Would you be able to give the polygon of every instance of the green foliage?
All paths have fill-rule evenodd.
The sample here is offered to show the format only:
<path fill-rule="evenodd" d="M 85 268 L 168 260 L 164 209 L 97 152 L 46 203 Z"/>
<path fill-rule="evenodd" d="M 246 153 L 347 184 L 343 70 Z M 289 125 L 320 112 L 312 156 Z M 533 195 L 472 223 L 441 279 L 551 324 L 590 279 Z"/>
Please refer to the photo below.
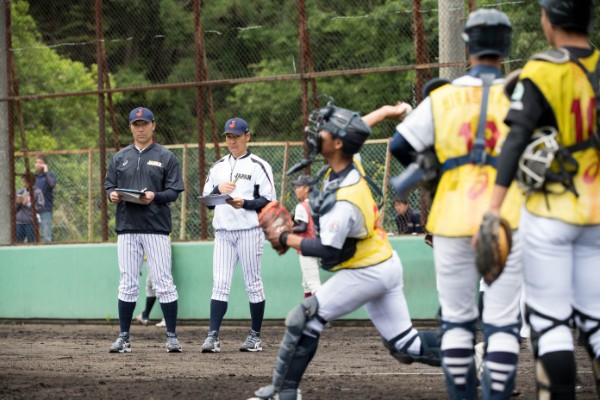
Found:
<path fill-rule="evenodd" d="M 196 79 L 193 2 L 189 0 L 104 0 L 102 14 L 106 53 L 114 87 L 138 87 L 156 84 L 191 82 Z M 41 1 L 13 0 L 13 36 L 21 94 L 36 94 L 92 90 L 96 89 L 96 32 L 94 3 L 87 0 L 65 0 Z M 201 2 L 203 34 L 209 80 L 223 80 L 253 77 L 292 76 L 300 73 L 300 51 L 297 0 L 221 0 L 217 2 Z M 317 72 L 370 69 L 380 67 L 409 65 L 415 63 L 413 0 L 338 1 L 306 0 L 305 5 L 314 67 Z M 252 140 L 299 140 L 302 136 L 301 82 L 295 80 L 272 80 L 262 83 L 225 84 L 211 87 L 217 132 L 225 120 L 233 115 L 246 117 L 256 134 Z M 96 119 L 97 95 L 57 100 L 25 102 L 23 106 L 30 149 L 62 149 L 97 147 Z M 127 124 L 127 114 L 134 105 L 143 104 L 157 111 L 161 143 L 197 142 L 197 89 L 189 89 L 127 92 L 114 96 L 121 145 L 131 142 Z M 416 70 L 323 77 L 316 80 L 318 94 L 330 94 L 338 105 L 365 113 L 384 104 L 404 100 L 416 105 Z M 505 64 L 505 72 L 520 68 L 532 54 L 548 47 L 539 24 L 540 8 L 537 2 L 500 3 L 496 0 L 478 0 L 476 6 L 499 8 L 508 14 L 513 24 L 513 44 L 510 58 Z M 421 0 L 430 63 L 438 62 L 438 0 Z M 390 124 L 384 124 L 374 131 L 373 138 L 388 137 Z M 213 140 L 208 120 L 204 128 L 207 141 Z M 596 29 L 591 36 L 592 43 L 600 43 L 600 34 Z M 208 118 L 207 98 L 203 97 L 204 111 Z M 433 78 L 439 71 L 426 71 Z"/>
<path fill-rule="evenodd" d="M 41 41 L 33 18 L 28 15 L 28 3 L 23 0 L 11 1 L 12 9 L 13 45 L 19 90 L 20 95 L 66 92 L 78 92 L 96 89 L 97 70 L 94 66 L 87 68 L 82 63 L 61 57 L 54 49 L 46 47 Z M 97 120 L 97 96 L 85 96 L 39 101 L 30 101 L 21 103 L 29 150 L 79 149 L 97 147 L 97 135 L 90 132 L 96 132 Z M 17 140 L 16 147 L 21 148 L 20 135 L 16 134 Z"/>

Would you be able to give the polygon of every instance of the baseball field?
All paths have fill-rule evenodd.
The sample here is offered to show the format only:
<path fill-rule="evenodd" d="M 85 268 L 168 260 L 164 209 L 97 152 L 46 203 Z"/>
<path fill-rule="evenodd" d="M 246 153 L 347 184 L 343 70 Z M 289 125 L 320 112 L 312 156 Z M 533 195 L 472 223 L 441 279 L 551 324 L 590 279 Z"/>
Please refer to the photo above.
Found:
<path fill-rule="evenodd" d="M 199 352 L 207 327 L 205 321 L 187 321 L 177 329 L 183 349 L 183 353 L 165 353 L 164 327 L 133 325 L 131 333 L 132 354 L 109 354 L 108 348 L 118 334 L 118 325 L 105 322 L 85 323 L 61 322 L 25 323 L 5 320 L 0 323 L 0 399 L 128 399 L 132 400 L 173 399 L 248 399 L 255 389 L 269 383 L 283 330 L 283 321 L 267 321 L 262 333 L 264 352 L 242 353 L 238 349 L 247 332 L 247 321 L 228 322 L 221 330 L 221 353 L 208 354 Z M 402 365 L 387 354 L 373 326 L 368 321 L 340 321 L 324 331 L 315 358 L 309 367 L 301 386 L 304 399 L 419 399 L 446 399 L 441 368 L 418 364 Z M 523 342 L 514 399 L 535 399 L 532 359 L 527 343 Z M 593 399 L 595 391 L 591 369 L 584 348 L 576 347 L 579 383 L 577 390 L 577 399 Z"/>

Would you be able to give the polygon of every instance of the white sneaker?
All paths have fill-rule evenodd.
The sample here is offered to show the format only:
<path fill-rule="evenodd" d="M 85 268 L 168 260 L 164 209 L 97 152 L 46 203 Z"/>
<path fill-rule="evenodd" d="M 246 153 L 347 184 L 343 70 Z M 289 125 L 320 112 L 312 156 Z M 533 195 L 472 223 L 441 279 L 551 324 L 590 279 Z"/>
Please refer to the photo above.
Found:
<path fill-rule="evenodd" d="M 155 325 L 158 327 L 166 327 L 165 319 L 163 318 L 163 319 Z"/>
<path fill-rule="evenodd" d="M 135 317 L 135 319 L 136 321 L 145 326 L 147 326 L 149 322 L 150 321 L 146 318 L 144 318 L 142 314 L 140 314 Z"/>

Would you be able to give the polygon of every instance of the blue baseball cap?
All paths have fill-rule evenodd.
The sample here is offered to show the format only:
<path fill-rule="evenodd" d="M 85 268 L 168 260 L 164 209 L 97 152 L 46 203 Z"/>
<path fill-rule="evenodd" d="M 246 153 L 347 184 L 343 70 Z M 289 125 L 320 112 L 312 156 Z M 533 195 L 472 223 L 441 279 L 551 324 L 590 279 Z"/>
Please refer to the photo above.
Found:
<path fill-rule="evenodd" d="M 143 107 L 137 107 L 130 112 L 129 118 L 129 122 L 130 124 L 138 120 L 143 120 L 149 122 L 154 122 L 154 116 L 152 112 L 148 109 Z"/>
<path fill-rule="evenodd" d="M 225 123 L 224 130 L 224 134 L 230 133 L 238 135 L 243 135 L 249 132 L 248 125 L 246 121 L 239 117 L 235 117 L 230 119 Z"/>

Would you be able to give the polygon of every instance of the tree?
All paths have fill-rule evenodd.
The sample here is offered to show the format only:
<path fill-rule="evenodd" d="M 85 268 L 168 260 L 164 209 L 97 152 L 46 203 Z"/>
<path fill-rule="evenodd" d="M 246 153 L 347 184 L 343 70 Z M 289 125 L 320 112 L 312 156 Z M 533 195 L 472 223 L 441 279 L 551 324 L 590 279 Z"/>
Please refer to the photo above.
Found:
<path fill-rule="evenodd" d="M 13 51 L 20 94 L 23 95 L 94 90 L 96 86 L 96 67 L 87 68 L 80 62 L 60 57 L 56 51 L 44 45 L 38 32 L 36 24 L 32 17 L 28 15 L 28 2 L 23 0 L 11 1 L 13 36 Z M 79 149 L 97 147 L 97 96 L 86 96 L 21 102 L 29 150 Z"/>

